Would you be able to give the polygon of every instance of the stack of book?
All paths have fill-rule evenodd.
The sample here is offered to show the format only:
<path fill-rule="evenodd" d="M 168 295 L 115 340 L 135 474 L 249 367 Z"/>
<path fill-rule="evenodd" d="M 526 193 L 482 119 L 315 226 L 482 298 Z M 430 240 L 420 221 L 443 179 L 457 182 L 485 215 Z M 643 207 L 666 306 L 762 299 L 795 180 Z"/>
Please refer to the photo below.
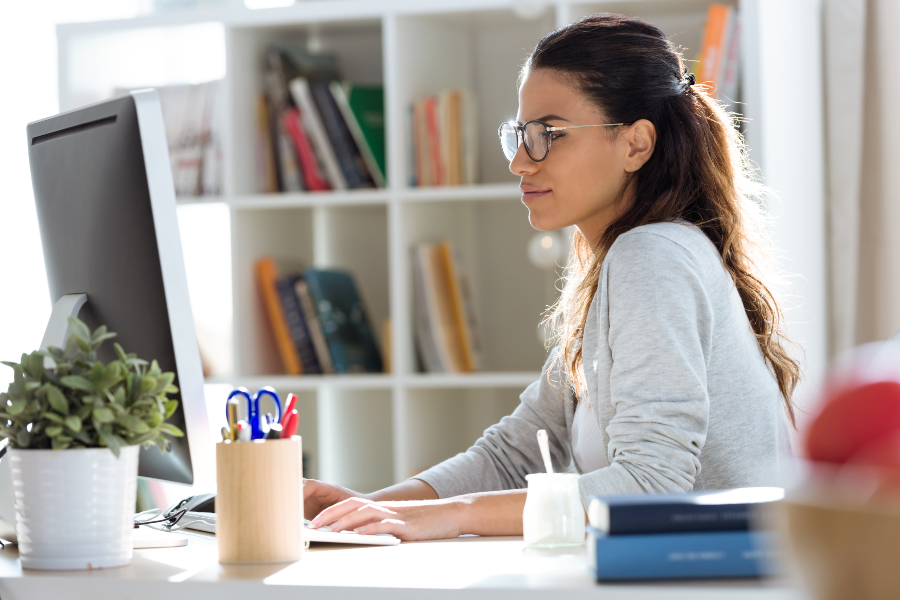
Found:
<path fill-rule="evenodd" d="M 590 565 L 598 581 L 625 580 L 744 577 L 759 577 L 777 572 L 776 568 L 779 555 L 772 532 L 757 530 L 753 526 L 766 521 L 765 512 L 784 497 L 784 489 L 763 487 L 680 494 L 651 494 L 594 497 L 589 504 L 588 551 Z"/>
<path fill-rule="evenodd" d="M 461 262 L 450 241 L 446 240 L 438 244 L 416 244 L 412 253 L 416 337 L 422 366 L 426 372 L 451 373 L 471 372 L 480 368 L 481 358 L 481 343 L 468 280 L 460 271 Z"/>
<path fill-rule="evenodd" d="M 323 191 L 385 186 L 386 161 L 384 119 L 384 96 L 382 87 L 341 82 L 336 57 L 332 54 L 313 54 L 294 47 L 273 45 L 267 51 L 268 69 L 264 76 L 266 91 L 257 101 L 257 146 L 256 150 L 258 189 L 268 192 Z"/>
<path fill-rule="evenodd" d="M 352 275 L 344 271 L 307 269 L 300 273 L 281 275 L 275 262 L 270 256 L 256 261 L 256 277 L 263 303 L 285 371 L 288 375 L 383 372 L 382 358 Z"/>
<path fill-rule="evenodd" d="M 732 103 L 736 101 L 739 74 L 741 25 L 739 15 L 733 7 L 727 5 L 714 3 L 709 5 L 701 50 L 693 70 L 698 82 L 710 85 L 715 96 L 726 103 Z"/>
<path fill-rule="evenodd" d="M 411 186 L 470 185 L 476 183 L 478 158 L 476 106 L 474 93 L 468 90 L 446 90 L 435 96 L 428 96 L 413 103 L 408 110 L 410 141 L 409 169 Z"/>
<path fill-rule="evenodd" d="M 218 195 L 222 193 L 222 154 L 220 133 L 221 129 L 223 84 L 218 80 L 204 83 L 156 87 L 163 115 L 176 194 L 181 197 Z M 114 91 L 116 96 L 127 94 L 131 89 L 119 88 Z"/>

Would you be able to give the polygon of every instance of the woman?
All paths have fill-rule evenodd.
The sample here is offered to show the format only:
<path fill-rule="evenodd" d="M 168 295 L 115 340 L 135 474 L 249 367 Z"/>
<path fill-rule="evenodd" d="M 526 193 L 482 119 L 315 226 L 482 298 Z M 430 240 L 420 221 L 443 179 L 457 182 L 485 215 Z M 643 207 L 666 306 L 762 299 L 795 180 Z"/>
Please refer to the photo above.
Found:
<path fill-rule="evenodd" d="M 391 533 L 403 539 L 445 538 L 462 534 L 521 535 L 526 473 L 543 471 L 535 431 L 548 430 L 554 469 L 576 467 L 584 505 L 593 494 L 673 492 L 761 485 L 771 482 L 783 454 L 790 451 L 787 420 L 793 421 L 792 393 L 799 377 L 798 365 L 786 352 L 781 334 L 781 311 L 765 282 L 766 235 L 761 210 L 755 202 L 744 149 L 730 117 L 686 71 L 681 57 L 658 28 L 638 20 L 614 15 L 588 17 L 540 40 L 520 74 L 518 123 L 500 126 L 501 142 L 512 172 L 519 176 L 531 224 L 540 231 L 575 225 L 565 289 L 555 311 L 559 343 L 546 363 L 542 377 L 525 390 L 514 413 L 486 431 L 472 448 L 401 484 L 365 496 L 324 482 L 306 481 L 304 505 L 312 526 L 366 533 Z"/>

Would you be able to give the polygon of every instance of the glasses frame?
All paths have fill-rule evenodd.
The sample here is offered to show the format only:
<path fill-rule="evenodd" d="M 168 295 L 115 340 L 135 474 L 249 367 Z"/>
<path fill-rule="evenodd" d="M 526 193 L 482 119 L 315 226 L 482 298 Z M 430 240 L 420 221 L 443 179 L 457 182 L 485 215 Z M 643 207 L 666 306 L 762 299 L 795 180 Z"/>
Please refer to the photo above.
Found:
<path fill-rule="evenodd" d="M 512 121 L 503 122 L 498 128 L 498 136 L 501 141 L 501 150 L 503 145 L 503 127 L 510 124 L 516 132 L 518 143 L 517 147 L 524 146 L 527 156 L 534 162 L 542 162 L 549 156 L 552 143 L 552 138 L 548 139 L 547 146 L 547 150 L 544 156 L 539 159 L 534 158 L 524 141 L 524 132 L 526 127 L 533 123 L 538 123 L 544 126 L 547 132 L 552 132 L 570 129 L 597 127 L 606 127 L 630 125 L 633 123 L 619 123 L 565 126 L 552 126 L 545 122 L 538 120 L 531 120 L 519 125 Z M 511 164 L 513 159 L 508 159 Z M 504 158 L 506 154 L 504 150 Z"/>

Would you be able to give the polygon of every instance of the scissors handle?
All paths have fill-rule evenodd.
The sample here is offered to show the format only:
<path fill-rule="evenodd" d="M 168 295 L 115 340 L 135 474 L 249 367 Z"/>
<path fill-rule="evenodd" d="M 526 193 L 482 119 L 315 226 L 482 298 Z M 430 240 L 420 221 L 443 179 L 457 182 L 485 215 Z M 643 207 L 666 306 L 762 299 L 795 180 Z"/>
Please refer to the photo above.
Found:
<path fill-rule="evenodd" d="M 268 396 L 272 398 L 276 406 L 277 412 L 276 422 L 280 422 L 282 415 L 282 407 L 280 398 L 275 390 L 269 386 L 264 386 L 252 395 L 245 387 L 239 387 L 235 389 L 229 394 L 228 399 L 229 400 L 236 396 L 243 396 L 247 401 L 247 420 L 250 425 L 252 440 L 261 439 L 266 435 L 262 432 L 261 420 L 261 416 L 259 412 L 259 401 L 262 396 Z M 227 417 L 227 406 L 226 408 L 226 419 Z"/>

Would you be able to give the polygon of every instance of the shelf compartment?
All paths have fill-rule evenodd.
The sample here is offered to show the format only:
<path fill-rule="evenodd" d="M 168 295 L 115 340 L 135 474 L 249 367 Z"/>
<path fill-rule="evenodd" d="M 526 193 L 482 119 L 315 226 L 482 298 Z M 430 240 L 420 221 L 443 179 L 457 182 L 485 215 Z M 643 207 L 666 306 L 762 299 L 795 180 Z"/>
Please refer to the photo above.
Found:
<path fill-rule="evenodd" d="M 450 239 L 460 256 L 460 268 L 469 280 L 474 310 L 482 338 L 483 371 L 539 371 L 548 355 L 538 334 L 538 327 L 546 307 L 555 301 L 556 273 L 533 267 L 527 256 L 527 244 L 536 231 L 529 225 L 527 210 L 517 199 L 491 202 L 424 202 L 403 204 L 404 272 L 409 310 L 407 321 L 412 336 L 404 342 L 415 349 L 415 328 L 411 252 L 416 243 L 437 243 L 444 239 Z M 415 372 L 414 353 L 409 351 L 404 372 Z"/>
<path fill-rule="evenodd" d="M 402 474 L 408 477 L 425 470 L 471 447 L 487 428 L 499 422 L 503 417 L 512 413 L 518 405 L 521 389 L 516 387 L 507 389 L 468 389 L 460 388 L 411 390 L 407 392 L 406 416 L 409 424 L 405 430 L 407 452 L 406 463 L 409 473 Z"/>
<path fill-rule="evenodd" d="M 480 388 L 484 389 L 499 388 L 518 388 L 522 390 L 541 376 L 540 371 L 528 372 L 482 372 L 462 374 L 419 374 L 407 376 L 402 381 L 404 386 L 409 389 L 438 389 L 447 388 L 470 389 Z"/>
<path fill-rule="evenodd" d="M 516 81 L 522 64 L 537 41 L 555 27 L 555 8 L 549 7 L 540 18 L 529 20 L 520 19 L 511 9 L 434 13 L 426 15 L 401 15 L 396 18 L 396 54 L 397 60 L 392 100 L 393 108 L 390 144 L 395 146 L 390 156 L 403 161 L 390 171 L 405 185 L 409 180 L 407 169 L 410 139 L 407 106 L 420 98 L 453 88 L 471 89 L 476 95 L 477 121 L 477 160 L 480 171 L 477 181 L 484 183 L 513 183 L 517 178 L 509 172 L 509 165 L 502 153 L 496 131 L 501 122 L 515 117 L 517 106 Z"/>
<path fill-rule="evenodd" d="M 257 97 L 265 91 L 264 76 L 267 67 L 266 53 L 269 46 L 274 43 L 314 49 L 319 52 L 336 54 L 342 78 L 355 83 L 382 85 L 384 81 L 382 51 L 382 18 L 370 18 L 361 20 L 342 20 L 300 23 L 291 22 L 274 25 L 231 27 L 226 32 L 226 53 L 228 69 L 227 87 L 232 106 L 228 116 L 232 135 L 230 151 L 227 155 L 230 167 L 226 187 L 231 193 L 239 195 L 258 193 L 256 149 Z"/>

